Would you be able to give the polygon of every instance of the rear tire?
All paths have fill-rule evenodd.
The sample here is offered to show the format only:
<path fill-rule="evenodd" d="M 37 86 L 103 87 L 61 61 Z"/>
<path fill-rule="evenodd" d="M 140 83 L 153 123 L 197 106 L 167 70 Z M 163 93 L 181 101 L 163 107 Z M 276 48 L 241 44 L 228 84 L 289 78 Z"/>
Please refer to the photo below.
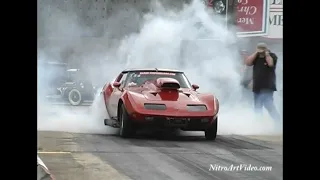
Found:
<path fill-rule="evenodd" d="M 121 108 L 119 120 L 120 122 L 120 128 L 119 135 L 124 138 L 126 138 L 130 137 L 133 133 L 133 129 L 131 125 L 131 120 L 130 122 L 129 116 L 126 110 L 124 105 L 122 103 Z"/>
<path fill-rule="evenodd" d="M 205 130 L 205 138 L 208 140 L 215 140 L 217 135 L 217 128 L 218 116 L 209 128 Z"/>

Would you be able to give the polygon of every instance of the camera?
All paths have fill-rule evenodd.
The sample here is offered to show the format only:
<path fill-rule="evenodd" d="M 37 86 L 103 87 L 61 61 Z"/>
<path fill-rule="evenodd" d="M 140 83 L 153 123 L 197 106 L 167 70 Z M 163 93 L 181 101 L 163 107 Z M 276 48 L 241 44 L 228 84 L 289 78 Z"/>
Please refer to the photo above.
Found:
<path fill-rule="evenodd" d="M 256 54 L 260 57 L 264 57 L 266 53 L 266 51 L 261 51 L 263 52 L 259 52 Z"/>
<path fill-rule="evenodd" d="M 265 55 L 266 52 L 264 51 L 260 52 L 258 52 L 259 57 L 261 55 Z"/>

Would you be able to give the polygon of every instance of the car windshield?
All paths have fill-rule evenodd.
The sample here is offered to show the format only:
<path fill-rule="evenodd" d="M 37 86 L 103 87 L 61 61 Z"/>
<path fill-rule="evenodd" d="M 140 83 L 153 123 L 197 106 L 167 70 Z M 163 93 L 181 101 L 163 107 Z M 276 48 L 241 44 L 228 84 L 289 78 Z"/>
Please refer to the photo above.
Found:
<path fill-rule="evenodd" d="M 126 86 L 130 86 L 132 85 L 136 86 L 140 86 L 147 81 L 153 81 L 159 78 L 171 78 L 175 79 L 180 83 L 180 87 L 183 88 L 191 88 L 190 82 L 188 80 L 184 74 L 185 73 L 177 72 L 129 72 L 128 75 L 128 77 L 126 81 Z"/>

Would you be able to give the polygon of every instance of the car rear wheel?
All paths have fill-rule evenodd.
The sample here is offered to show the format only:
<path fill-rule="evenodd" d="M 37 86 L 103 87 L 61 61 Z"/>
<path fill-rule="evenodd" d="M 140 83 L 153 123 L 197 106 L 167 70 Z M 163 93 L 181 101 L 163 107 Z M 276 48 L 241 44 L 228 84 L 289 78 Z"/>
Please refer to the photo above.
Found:
<path fill-rule="evenodd" d="M 68 96 L 68 100 L 71 105 L 76 106 L 80 105 L 81 104 L 83 100 L 82 101 L 82 96 L 79 90 L 77 89 L 71 89 L 73 90 L 69 91 Z"/>
<path fill-rule="evenodd" d="M 208 140 L 215 140 L 217 135 L 217 126 L 218 118 L 215 119 L 215 120 L 209 128 L 205 130 L 205 138 Z"/>
<path fill-rule="evenodd" d="M 126 138 L 133 134 L 133 130 L 130 122 L 129 116 L 123 104 L 121 106 L 121 111 L 119 116 L 121 117 L 119 117 L 120 123 L 120 130 L 119 135 L 124 138 Z"/>

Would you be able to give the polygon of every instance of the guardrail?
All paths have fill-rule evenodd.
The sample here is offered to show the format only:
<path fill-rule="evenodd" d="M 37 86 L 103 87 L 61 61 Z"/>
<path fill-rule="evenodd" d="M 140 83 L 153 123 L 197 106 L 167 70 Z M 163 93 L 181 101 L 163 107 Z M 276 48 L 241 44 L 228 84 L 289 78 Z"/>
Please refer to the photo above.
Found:
<path fill-rule="evenodd" d="M 40 158 L 41 157 L 37 156 L 37 180 L 55 180 L 53 176 L 50 172 L 46 165 L 43 162 Z"/>

